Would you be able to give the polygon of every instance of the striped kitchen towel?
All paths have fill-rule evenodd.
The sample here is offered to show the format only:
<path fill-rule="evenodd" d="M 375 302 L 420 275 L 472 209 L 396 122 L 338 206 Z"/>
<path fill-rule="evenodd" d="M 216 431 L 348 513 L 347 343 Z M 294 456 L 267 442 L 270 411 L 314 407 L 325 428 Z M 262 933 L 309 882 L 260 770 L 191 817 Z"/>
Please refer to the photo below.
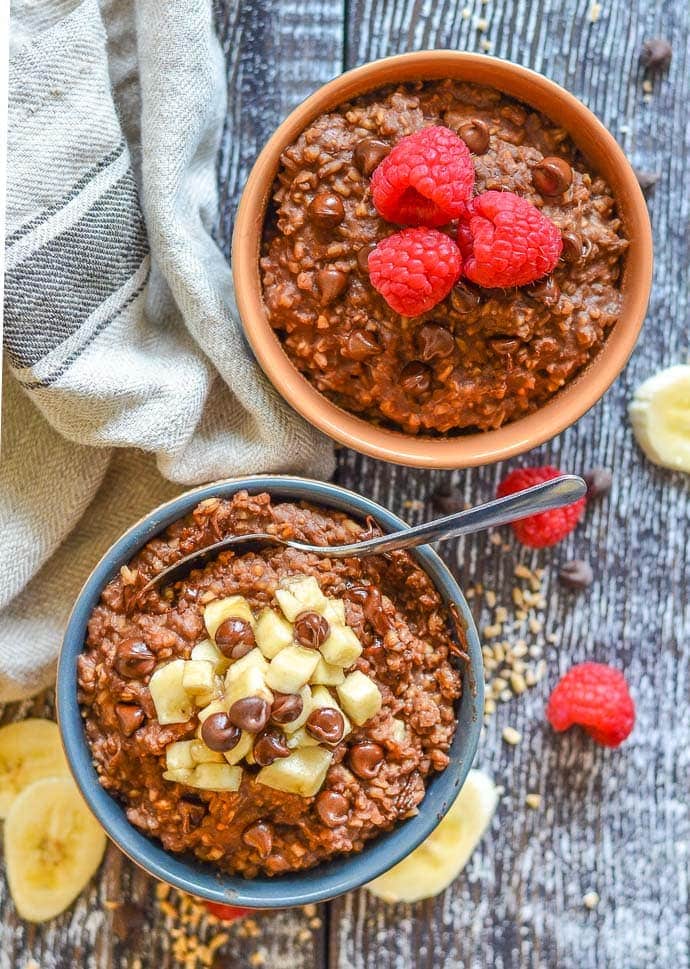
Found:
<path fill-rule="evenodd" d="M 50 681 L 64 620 L 76 590 L 100 552 L 129 522 L 183 485 L 251 472 L 289 470 L 325 477 L 332 469 L 331 446 L 280 402 L 250 355 L 237 322 L 228 263 L 211 236 L 218 213 L 216 158 L 227 101 L 224 59 L 213 30 L 210 0 L 145 0 L 30 0 L 13 0 L 11 17 L 6 230 L 3 431 L 0 483 L 0 701 L 28 694 Z"/>

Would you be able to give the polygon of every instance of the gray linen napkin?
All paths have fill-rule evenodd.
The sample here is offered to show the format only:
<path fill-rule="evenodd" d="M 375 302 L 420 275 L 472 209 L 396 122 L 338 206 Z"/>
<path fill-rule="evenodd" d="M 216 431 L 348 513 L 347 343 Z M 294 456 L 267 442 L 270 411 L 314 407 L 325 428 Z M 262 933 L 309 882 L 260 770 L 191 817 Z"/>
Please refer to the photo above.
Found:
<path fill-rule="evenodd" d="M 293 471 L 326 478 L 332 470 L 332 452 L 328 442 L 283 405 L 251 357 L 236 319 L 229 266 L 210 235 L 218 212 L 215 160 L 226 103 L 225 63 L 213 29 L 210 0 L 104 0 L 100 8 L 96 0 L 15 0 L 11 9 L 2 457 L 0 468 L 0 701 L 24 697 L 50 683 L 65 618 L 79 587 L 101 553 L 129 523 L 188 484 L 259 471 Z"/>

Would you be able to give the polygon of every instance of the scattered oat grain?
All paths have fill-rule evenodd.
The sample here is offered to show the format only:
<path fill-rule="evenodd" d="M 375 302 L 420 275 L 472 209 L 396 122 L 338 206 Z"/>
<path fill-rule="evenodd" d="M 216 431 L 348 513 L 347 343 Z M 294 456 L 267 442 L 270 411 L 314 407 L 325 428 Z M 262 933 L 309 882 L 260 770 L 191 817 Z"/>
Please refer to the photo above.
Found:
<path fill-rule="evenodd" d="M 534 810 L 538 810 L 541 806 L 541 796 L 537 793 L 528 793 L 525 799 L 525 802 L 527 806 Z"/>
<path fill-rule="evenodd" d="M 513 727 L 508 726 L 503 728 L 502 735 L 503 740 L 511 746 L 515 746 L 519 744 L 521 740 L 521 734 Z"/>
<path fill-rule="evenodd" d="M 584 895 L 582 900 L 584 905 L 587 909 L 591 910 L 595 909 L 598 905 L 600 901 L 600 897 L 597 892 L 592 890 L 588 892 Z"/>

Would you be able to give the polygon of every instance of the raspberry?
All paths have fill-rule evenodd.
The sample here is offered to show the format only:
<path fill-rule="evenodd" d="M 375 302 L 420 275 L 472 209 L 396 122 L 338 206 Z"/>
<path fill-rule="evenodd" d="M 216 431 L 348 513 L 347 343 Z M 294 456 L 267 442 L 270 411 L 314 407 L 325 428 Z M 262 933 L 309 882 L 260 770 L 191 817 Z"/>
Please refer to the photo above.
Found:
<path fill-rule="evenodd" d="M 233 921 L 245 917 L 254 911 L 248 908 L 233 906 L 227 904 L 214 902 L 206 900 L 203 904 L 210 914 L 223 921 Z"/>
<path fill-rule="evenodd" d="M 635 720 L 635 707 L 624 677 L 620 671 L 605 664 L 586 662 L 574 666 L 562 677 L 551 694 L 546 711 L 547 718 L 556 731 L 563 731 L 574 725 L 580 725 L 599 744 L 609 747 L 617 747 L 628 737 L 633 728 Z"/>
<path fill-rule="evenodd" d="M 403 225 L 442 226 L 462 215 L 467 201 L 471 196 L 474 182 L 474 167 L 468 147 L 451 129 L 440 126 L 431 126 L 420 130 L 402 139 L 372 173 L 371 183 L 373 202 L 380 215 L 388 221 Z"/>
<path fill-rule="evenodd" d="M 392 309 L 404 316 L 412 317 L 417 316 L 429 310 L 446 297 L 459 277 L 462 267 L 460 251 L 452 239 L 438 230 L 420 227 L 402 230 L 382 240 L 369 255 L 368 266 L 372 285 L 381 293 Z"/>
<path fill-rule="evenodd" d="M 464 274 L 468 279 L 483 287 L 504 287 L 521 286 L 539 279 L 554 269 L 562 251 L 561 231 L 529 201 L 511 192 L 488 191 L 471 200 L 467 206 L 467 214 L 458 227 L 458 241 L 465 265 Z"/>
<path fill-rule="evenodd" d="M 518 540 L 524 545 L 534 548 L 539 548 L 553 545 L 560 541 L 572 531 L 583 514 L 585 503 L 584 496 L 570 505 L 537 514 L 512 523 L 512 527 Z M 509 473 L 497 488 L 497 496 L 502 497 L 554 478 L 562 474 L 556 467 L 547 467 L 517 469 Z"/>

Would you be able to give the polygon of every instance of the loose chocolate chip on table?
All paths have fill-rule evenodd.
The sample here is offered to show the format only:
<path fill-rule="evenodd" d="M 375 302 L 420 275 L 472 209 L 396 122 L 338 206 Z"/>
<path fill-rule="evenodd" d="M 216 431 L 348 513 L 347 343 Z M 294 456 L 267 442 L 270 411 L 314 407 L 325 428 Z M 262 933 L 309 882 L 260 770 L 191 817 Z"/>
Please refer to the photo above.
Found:
<path fill-rule="evenodd" d="M 315 809 L 322 823 L 328 827 L 335 827 L 345 823 L 347 819 L 349 811 L 349 805 L 345 796 L 335 791 L 329 790 L 323 790 L 318 795 L 315 802 Z"/>
<path fill-rule="evenodd" d="M 237 617 L 231 617 L 220 624 L 215 634 L 215 643 L 226 658 L 238 659 L 250 652 L 256 644 L 253 630 L 249 622 Z"/>
<path fill-rule="evenodd" d="M 406 391 L 412 394 L 420 394 L 428 391 L 431 384 L 431 374 L 429 368 L 423 363 L 416 361 L 412 361 L 405 366 L 401 372 L 400 377 L 400 386 Z"/>
<path fill-rule="evenodd" d="M 365 138 L 358 142 L 353 153 L 353 161 L 355 165 L 362 174 L 369 176 L 386 156 L 390 153 L 390 146 L 379 140 L 372 138 Z"/>
<path fill-rule="evenodd" d="M 314 221 L 320 225 L 329 227 L 333 227 L 339 224 L 344 218 L 344 208 L 342 200 L 337 194 L 328 192 L 323 192 L 316 195 L 309 205 L 309 212 Z"/>
<path fill-rule="evenodd" d="M 436 324 L 424 324 L 416 335 L 416 343 L 419 355 L 421 360 L 427 362 L 436 357 L 443 358 L 452 354 L 456 347 L 455 341 L 452 335 L 446 328 Z"/>
<path fill-rule="evenodd" d="M 436 509 L 445 515 L 454 514 L 465 509 L 466 505 L 465 497 L 459 490 L 447 485 L 438 489 L 432 496 L 432 503 Z"/>
<path fill-rule="evenodd" d="M 640 55 L 640 60 L 643 65 L 653 71 L 657 70 L 660 71 L 666 69 L 670 64 L 672 57 L 672 47 L 669 41 L 664 38 L 653 38 L 644 42 Z"/>
<path fill-rule="evenodd" d="M 587 494 L 589 498 L 599 497 L 609 492 L 612 485 L 613 475 L 611 470 L 607 468 L 599 467 L 586 471 L 582 476 L 587 485 Z"/>
<path fill-rule="evenodd" d="M 633 169 L 638 182 L 643 191 L 650 189 L 657 183 L 660 177 L 658 172 L 647 171 L 636 168 Z"/>
<path fill-rule="evenodd" d="M 148 923 L 147 915 L 142 906 L 130 901 L 122 901 L 113 911 L 112 922 L 113 930 L 119 941 L 127 940 L 130 944 L 135 946 L 140 940 L 144 928 Z"/>
<path fill-rule="evenodd" d="M 371 244 L 365 245 L 360 248 L 357 253 L 357 262 L 361 271 L 368 274 L 369 270 L 368 263 L 369 257 L 371 253 L 376 248 L 376 244 Z"/>
<path fill-rule="evenodd" d="M 256 762 L 259 766 L 268 766 L 277 759 L 286 757 L 290 755 L 290 749 L 288 748 L 285 736 L 281 731 L 268 729 L 258 737 L 253 748 L 253 755 Z"/>
<path fill-rule="evenodd" d="M 318 271 L 317 276 L 317 282 L 322 304 L 328 304 L 338 297 L 344 290 L 347 284 L 348 278 L 347 273 L 334 267 L 326 267 Z"/>
<path fill-rule="evenodd" d="M 571 166 L 563 159 L 557 156 L 546 156 L 532 171 L 532 181 L 537 191 L 544 196 L 560 196 L 571 186 L 573 173 Z"/>
<path fill-rule="evenodd" d="M 328 636 L 330 631 L 330 626 L 325 617 L 312 611 L 307 611 L 298 615 L 295 621 L 293 630 L 295 638 L 300 644 L 306 647 L 317 649 L 324 643 Z"/>
<path fill-rule="evenodd" d="M 570 588 L 579 589 L 585 588 L 591 585 L 594 577 L 592 568 L 588 561 L 581 560 L 573 560 L 564 564 L 559 571 L 559 578 L 562 583 Z"/>
<path fill-rule="evenodd" d="M 145 719 L 144 711 L 139 706 L 130 704 L 116 704 L 115 711 L 123 733 L 127 736 L 131 735 L 141 726 Z"/>
<path fill-rule="evenodd" d="M 489 128 L 486 122 L 480 119 L 475 118 L 463 123 L 458 129 L 458 135 L 465 143 L 470 152 L 477 154 L 481 154 L 485 153 L 489 145 Z"/>
<path fill-rule="evenodd" d="M 289 723 L 295 720 L 302 714 L 303 708 L 303 700 L 301 696 L 297 694 L 286 694 L 275 692 L 271 710 L 271 720 L 276 723 L 281 724 Z"/>
<path fill-rule="evenodd" d="M 218 712 L 207 717 L 201 728 L 201 737 L 207 747 L 216 752 L 224 752 L 233 749 L 239 741 L 241 736 L 241 729 L 232 722 L 227 714 L 223 712 Z"/>
<path fill-rule="evenodd" d="M 117 671 L 123 678 L 142 679 L 152 673 L 156 664 L 156 658 L 144 642 L 130 637 L 119 644 L 114 664 Z"/>
<path fill-rule="evenodd" d="M 264 729 L 269 720 L 271 708 L 269 704 L 263 697 L 254 696 L 242 698 L 234 702 L 227 713 L 232 724 L 251 733 L 258 733 Z"/>
<path fill-rule="evenodd" d="M 331 744 L 336 744 L 342 739 L 344 732 L 344 719 L 340 711 L 329 707 L 323 707 L 312 711 L 305 725 L 307 733 L 320 742 Z"/>
<path fill-rule="evenodd" d="M 382 349 L 375 335 L 361 329 L 356 329 L 349 333 L 341 350 L 341 354 L 345 357 L 357 361 L 361 361 L 382 352 Z"/>
<path fill-rule="evenodd" d="M 243 833 L 242 838 L 245 844 L 256 849 L 261 858 L 267 858 L 270 854 L 272 849 L 273 841 L 272 829 L 267 823 L 260 821 L 249 826 Z"/>
<path fill-rule="evenodd" d="M 354 745 L 349 752 L 349 763 L 353 772 L 362 779 L 373 779 L 383 763 L 385 754 L 384 749 L 380 744 L 369 741 L 363 741 Z"/>

